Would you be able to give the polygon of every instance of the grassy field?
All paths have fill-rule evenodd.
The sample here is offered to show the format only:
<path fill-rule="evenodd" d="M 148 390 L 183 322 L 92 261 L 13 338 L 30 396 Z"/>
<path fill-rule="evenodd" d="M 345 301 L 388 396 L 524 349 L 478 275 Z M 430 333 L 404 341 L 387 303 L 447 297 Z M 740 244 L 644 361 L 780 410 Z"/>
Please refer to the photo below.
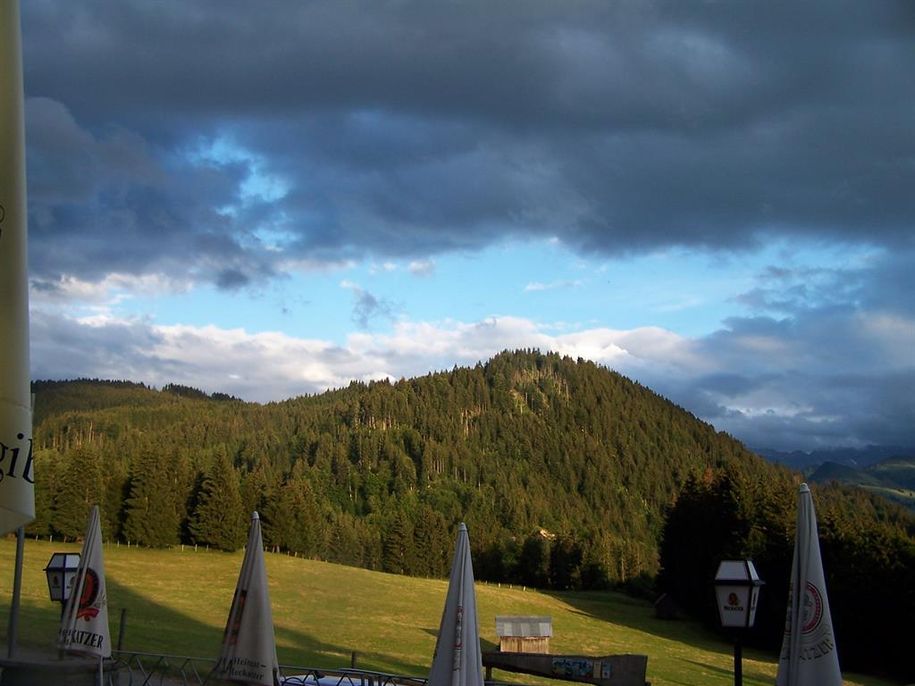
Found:
<path fill-rule="evenodd" d="M 884 486 L 864 486 L 860 486 L 865 489 L 878 494 L 911 510 L 915 510 L 915 491 L 904 488 L 896 488 Z"/>
<path fill-rule="evenodd" d="M 276 632 L 278 656 L 282 664 L 331 668 L 348 666 L 352 650 L 358 653 L 358 667 L 407 674 L 427 674 L 448 582 L 442 580 L 414 579 L 268 553 L 266 561 Z M 488 584 L 477 584 L 477 601 L 483 650 L 495 647 L 495 615 L 551 615 L 554 628 L 552 653 L 594 655 L 636 653 L 649 655 L 648 678 L 654 686 L 726 686 L 733 683 L 731 646 L 692 622 L 656 620 L 650 605 L 616 593 L 546 593 Z M 123 648 L 129 650 L 215 658 L 242 558 L 241 553 L 229 554 L 190 548 L 159 551 L 106 545 L 104 549 L 112 642 L 118 639 L 121 608 L 127 608 Z M 49 600 L 43 569 L 53 551 L 79 551 L 79 546 L 26 540 L 19 644 L 34 649 L 52 649 L 60 608 Z M 11 537 L 0 539 L 0 634 L 6 639 L 15 542 Z M 744 651 L 744 682 L 749 686 L 771 685 L 775 679 L 775 656 Z M 890 682 L 846 673 L 846 683 L 873 686 L 887 686 Z M 510 675 L 497 671 L 495 677 L 509 679 Z"/>

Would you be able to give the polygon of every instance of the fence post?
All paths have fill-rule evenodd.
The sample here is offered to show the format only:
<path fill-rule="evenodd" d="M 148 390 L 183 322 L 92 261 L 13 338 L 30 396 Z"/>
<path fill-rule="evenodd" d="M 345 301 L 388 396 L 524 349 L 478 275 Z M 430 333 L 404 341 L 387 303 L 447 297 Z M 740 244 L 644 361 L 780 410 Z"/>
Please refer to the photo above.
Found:
<path fill-rule="evenodd" d="M 126 607 L 121 609 L 119 630 L 117 644 L 117 651 L 120 652 L 122 651 L 123 642 L 126 626 L 126 619 L 127 611 Z"/>

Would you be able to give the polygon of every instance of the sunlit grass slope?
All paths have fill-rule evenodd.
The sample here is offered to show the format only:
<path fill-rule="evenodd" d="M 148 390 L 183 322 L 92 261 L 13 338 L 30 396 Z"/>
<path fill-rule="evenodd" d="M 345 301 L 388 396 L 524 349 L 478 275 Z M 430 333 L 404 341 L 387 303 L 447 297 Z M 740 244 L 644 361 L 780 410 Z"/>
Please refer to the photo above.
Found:
<path fill-rule="evenodd" d="M 352 650 L 357 652 L 359 667 L 424 676 L 429 666 L 448 582 L 404 577 L 267 553 L 266 560 L 280 663 L 329 668 L 348 666 Z M 648 654 L 648 678 L 654 686 L 726 686 L 733 683 L 731 646 L 691 622 L 656 620 L 651 605 L 616 593 L 541 593 L 516 587 L 477 584 L 477 601 L 483 649 L 495 647 L 495 615 L 551 615 L 554 628 L 552 653 L 594 655 L 634 653 Z M 191 549 L 154 550 L 104 546 L 112 641 L 117 641 L 121 608 L 127 609 L 123 648 L 128 650 L 215 658 L 243 555 Z M 26 540 L 20 635 L 20 645 L 51 649 L 56 631 L 60 607 L 49 602 L 43 569 L 54 550 L 79 550 L 78 546 Z M 12 538 L 0 539 L 0 594 L 0 635 L 6 636 L 15 544 Z M 744 681 L 748 686 L 774 683 L 775 656 L 745 651 Z M 890 683 L 875 679 L 846 675 L 849 683 L 879 686 Z M 497 671 L 496 677 L 509 679 L 511 675 Z"/>

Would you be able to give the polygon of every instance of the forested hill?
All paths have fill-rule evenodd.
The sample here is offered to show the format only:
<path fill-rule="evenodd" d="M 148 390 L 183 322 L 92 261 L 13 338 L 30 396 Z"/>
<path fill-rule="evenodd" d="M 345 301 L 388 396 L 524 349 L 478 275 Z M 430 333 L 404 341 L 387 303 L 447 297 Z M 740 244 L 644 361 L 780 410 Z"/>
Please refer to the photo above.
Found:
<path fill-rule="evenodd" d="M 487 363 L 398 382 L 361 384 L 315 396 L 262 406 L 173 384 L 158 391 L 133 382 L 36 382 L 35 459 L 37 515 L 29 533 L 74 539 L 81 535 L 90 504 L 101 503 L 104 537 L 151 546 L 197 543 L 230 550 L 243 545 L 250 511 L 260 511 L 266 545 L 297 554 L 398 573 L 442 576 L 447 571 L 456 523 L 468 522 L 477 577 L 555 589 L 603 587 L 616 582 L 656 583 L 691 613 L 717 623 L 710 583 L 720 559 L 753 559 L 767 583 L 757 615 L 757 640 L 775 650 L 781 640 L 793 543 L 798 474 L 764 461 L 733 440 L 646 388 L 590 362 L 524 351 L 500 354 Z M 867 669 L 876 664 L 899 675 L 908 671 L 905 622 L 915 611 L 915 517 L 875 495 L 833 484 L 814 487 L 833 616 L 844 666 Z"/>
<path fill-rule="evenodd" d="M 268 405 L 251 404 L 174 385 L 157 391 L 132 382 L 36 382 L 35 466 L 39 515 L 32 532 L 69 537 L 79 536 L 89 502 L 102 502 L 106 537 L 156 546 L 195 542 L 229 549 L 243 544 L 246 518 L 253 508 L 261 511 L 267 545 L 330 560 L 406 573 L 443 574 L 456 522 L 468 521 L 482 576 L 510 576 L 521 555 L 542 554 L 542 543 L 559 541 L 594 579 L 615 580 L 657 570 L 659 536 L 665 511 L 688 476 L 723 467 L 754 474 L 776 470 L 734 441 L 646 388 L 592 363 L 533 352 L 499 354 L 488 363 L 396 382 L 353 383 L 348 388 Z M 546 585 L 547 568 L 525 568 L 531 582 Z"/>

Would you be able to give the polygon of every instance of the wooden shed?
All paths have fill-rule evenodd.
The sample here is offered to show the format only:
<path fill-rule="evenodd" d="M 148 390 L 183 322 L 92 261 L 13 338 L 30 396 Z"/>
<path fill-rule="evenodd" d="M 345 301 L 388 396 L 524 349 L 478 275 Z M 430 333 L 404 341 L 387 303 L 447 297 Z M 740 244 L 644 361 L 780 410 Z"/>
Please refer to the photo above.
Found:
<path fill-rule="evenodd" d="M 552 617 L 522 616 L 496 616 L 496 632 L 499 639 L 499 651 L 504 652 L 546 654 L 550 654 L 550 639 L 552 635 Z"/>

